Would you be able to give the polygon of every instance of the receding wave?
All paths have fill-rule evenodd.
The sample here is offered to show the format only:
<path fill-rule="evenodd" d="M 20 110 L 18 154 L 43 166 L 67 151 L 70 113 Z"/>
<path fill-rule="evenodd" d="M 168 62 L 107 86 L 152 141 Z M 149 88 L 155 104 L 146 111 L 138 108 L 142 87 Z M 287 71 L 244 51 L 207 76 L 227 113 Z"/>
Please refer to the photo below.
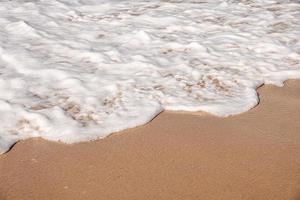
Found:
<path fill-rule="evenodd" d="M 34 1 L 26 0 L 10 1 L 0 2 L 0 153 L 6 151 L 18 140 L 34 137 L 41 137 L 46 139 L 71 143 L 102 138 L 114 132 L 146 123 L 163 110 L 204 111 L 219 116 L 226 116 L 241 113 L 257 105 L 258 99 L 255 89 L 260 85 L 266 83 L 281 85 L 286 78 L 300 78 L 300 5 L 297 1 L 255 0 L 244 1 L 224 0 L 160 0 L 152 1 L 70 0 Z"/>

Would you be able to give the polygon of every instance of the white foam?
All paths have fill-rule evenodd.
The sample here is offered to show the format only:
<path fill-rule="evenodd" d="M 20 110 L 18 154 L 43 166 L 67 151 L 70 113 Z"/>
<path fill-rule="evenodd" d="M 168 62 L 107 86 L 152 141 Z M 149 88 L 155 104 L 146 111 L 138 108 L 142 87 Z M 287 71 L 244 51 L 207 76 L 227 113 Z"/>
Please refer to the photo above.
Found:
<path fill-rule="evenodd" d="M 71 143 L 102 138 L 114 132 L 146 123 L 163 110 L 205 111 L 220 116 L 227 116 L 240 113 L 248 110 L 257 104 L 258 98 L 255 89 L 264 82 L 281 85 L 286 78 L 300 78 L 300 19 L 300 5 L 298 1 L 278 0 L 260 0 L 244 1 L 222 0 L 177 0 L 151 1 L 73 0 L 31 1 L 20 0 L 16 1 L 0 1 L 0 153 L 5 152 L 18 140 L 34 137 L 40 137 L 51 140 Z"/>

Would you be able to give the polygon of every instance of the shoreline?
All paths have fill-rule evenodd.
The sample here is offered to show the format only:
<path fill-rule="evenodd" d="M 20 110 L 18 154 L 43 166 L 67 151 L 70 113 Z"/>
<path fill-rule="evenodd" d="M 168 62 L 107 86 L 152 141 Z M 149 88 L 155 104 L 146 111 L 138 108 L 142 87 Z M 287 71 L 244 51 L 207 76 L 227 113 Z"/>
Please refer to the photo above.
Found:
<path fill-rule="evenodd" d="M 258 88 L 260 102 L 257 106 L 242 114 L 222 118 L 201 112 L 197 113 L 165 111 L 146 124 L 138 127 L 112 134 L 104 139 L 67 145 L 35 138 L 19 142 L 8 152 L 0 156 L 0 199 L 8 200 L 13 199 L 142 199 L 296 199 L 300 194 L 300 124 L 296 122 L 300 117 L 300 80 L 287 80 L 282 88 L 266 84 Z"/>

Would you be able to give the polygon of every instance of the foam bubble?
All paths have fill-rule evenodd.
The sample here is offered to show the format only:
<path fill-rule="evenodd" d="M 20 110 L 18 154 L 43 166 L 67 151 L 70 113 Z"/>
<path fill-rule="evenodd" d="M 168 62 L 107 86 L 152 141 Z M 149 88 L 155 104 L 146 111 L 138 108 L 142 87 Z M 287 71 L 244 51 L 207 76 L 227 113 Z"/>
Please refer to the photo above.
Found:
<path fill-rule="evenodd" d="M 0 37 L 0 154 L 6 151 L 18 140 L 34 137 L 40 137 L 50 140 L 71 143 L 102 138 L 114 132 L 144 124 L 164 110 L 204 111 L 223 117 L 247 111 L 258 103 L 258 97 L 255 89 L 262 84 L 267 83 L 282 85 L 285 79 L 300 77 L 300 20 L 300 4 L 295 1 L 264 1 L 260 0 L 246 1 L 218 0 L 206 1 L 156 0 L 151 2 L 142 0 L 134 1 L 91 0 L 87 1 L 76 0 L 30 1 L 1 1 L 0 10 L 0 24 L 2 28 Z"/>

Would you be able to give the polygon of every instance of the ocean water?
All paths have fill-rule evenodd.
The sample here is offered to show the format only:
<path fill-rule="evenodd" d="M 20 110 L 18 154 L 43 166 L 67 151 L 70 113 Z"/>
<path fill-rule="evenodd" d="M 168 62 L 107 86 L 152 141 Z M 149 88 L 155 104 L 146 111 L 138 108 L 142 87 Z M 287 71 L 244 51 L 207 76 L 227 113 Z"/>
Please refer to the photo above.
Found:
<path fill-rule="evenodd" d="M 16 141 L 32 137 L 40 137 L 49 140 L 71 143 L 102 138 L 114 132 L 144 124 L 164 110 L 204 111 L 219 116 L 224 117 L 244 112 L 258 104 L 256 88 L 265 83 L 281 86 L 287 78 L 300 78 L 300 2 L 295 0 L 193 0 L 76 0 L 1 0 L 0 5 L 0 153 L 6 152 Z"/>

